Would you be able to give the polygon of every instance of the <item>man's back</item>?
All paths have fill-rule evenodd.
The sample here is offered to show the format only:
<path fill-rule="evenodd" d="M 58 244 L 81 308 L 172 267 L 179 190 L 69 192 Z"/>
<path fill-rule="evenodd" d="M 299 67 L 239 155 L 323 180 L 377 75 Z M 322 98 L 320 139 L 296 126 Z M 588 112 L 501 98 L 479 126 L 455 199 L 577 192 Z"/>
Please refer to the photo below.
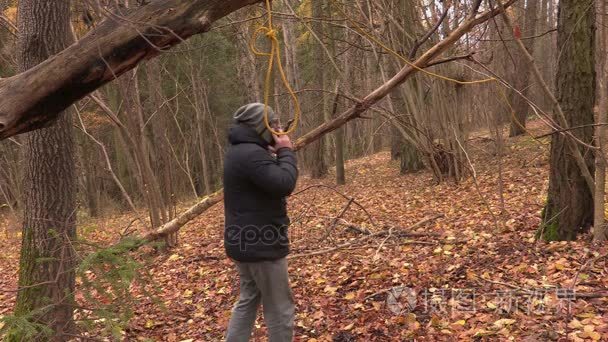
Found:
<path fill-rule="evenodd" d="M 228 256 L 238 261 L 247 262 L 281 259 L 289 253 L 289 242 L 287 236 L 287 228 L 289 221 L 286 210 L 285 199 L 295 187 L 298 174 L 295 154 L 288 148 L 279 149 L 276 160 L 267 149 L 268 144 L 252 129 L 243 125 L 234 125 L 229 132 L 230 146 L 226 153 L 224 165 L 225 217 L 225 245 Z"/>

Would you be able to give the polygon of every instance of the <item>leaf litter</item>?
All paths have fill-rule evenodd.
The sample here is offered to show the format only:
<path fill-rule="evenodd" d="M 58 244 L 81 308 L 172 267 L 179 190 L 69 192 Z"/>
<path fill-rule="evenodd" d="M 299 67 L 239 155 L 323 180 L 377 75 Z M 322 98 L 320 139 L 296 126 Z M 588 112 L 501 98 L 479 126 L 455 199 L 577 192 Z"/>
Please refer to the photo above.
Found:
<path fill-rule="evenodd" d="M 548 139 L 543 146 L 528 137 L 508 139 L 502 158 L 503 173 L 499 175 L 494 144 L 488 134 L 481 132 L 469 144 L 479 186 L 479 192 L 472 179 L 436 184 L 429 172 L 400 175 L 397 162 L 391 161 L 388 151 L 347 162 L 346 186 L 335 186 L 331 175 L 321 181 L 302 177 L 295 194 L 288 202 L 293 224 L 290 230 L 293 258 L 289 260 L 290 277 L 297 308 L 295 325 L 297 341 L 429 341 L 480 340 L 529 341 L 548 340 L 597 341 L 608 338 L 608 248 L 592 244 L 590 234 L 581 236 L 578 241 L 547 243 L 535 240 L 548 185 Z M 238 275 L 223 251 L 223 207 L 217 205 L 180 230 L 179 246 L 164 253 L 144 248 L 137 252 L 139 259 L 146 261 L 162 306 L 135 290 L 133 294 L 140 299 L 134 316 L 123 335 L 128 341 L 221 341 L 238 293 Z M 10 314 L 15 300 L 19 249 L 19 237 L 0 240 L 3 251 L 0 274 L 0 316 Z M 88 239 L 104 244 L 115 242 L 121 230 L 134 219 L 129 213 L 79 224 Z M 387 305 L 394 288 L 408 288 L 413 307 L 398 297 L 393 305 Z M 266 331 L 260 312 L 254 330 L 254 341 L 265 341 Z M 547 131 L 540 122 L 531 122 L 531 132 L 538 135 Z M 498 186 L 501 177 L 503 182 L 504 213 Z M 433 218 L 411 229 L 407 229 L 426 218 Z"/>

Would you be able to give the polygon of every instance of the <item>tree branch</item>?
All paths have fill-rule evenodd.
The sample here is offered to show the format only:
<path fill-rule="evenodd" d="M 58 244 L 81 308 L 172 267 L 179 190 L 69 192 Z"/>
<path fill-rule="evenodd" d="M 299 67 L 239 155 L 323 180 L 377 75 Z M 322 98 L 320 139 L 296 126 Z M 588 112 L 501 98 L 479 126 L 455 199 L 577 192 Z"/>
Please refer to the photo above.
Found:
<path fill-rule="evenodd" d="M 16 26 L 4 15 L 0 13 L 0 23 L 4 24 L 1 26 L 5 26 L 9 33 L 15 37 L 17 37 L 17 32 L 18 30 Z"/>
<path fill-rule="evenodd" d="M 410 52 L 409 57 L 410 60 L 414 59 L 418 50 L 439 28 L 447 16 L 448 13 L 450 8 L 449 4 L 445 4 L 445 9 L 441 16 L 433 28 L 427 32 L 424 37 L 419 40 L 421 41 L 416 41 L 414 46 Z"/>

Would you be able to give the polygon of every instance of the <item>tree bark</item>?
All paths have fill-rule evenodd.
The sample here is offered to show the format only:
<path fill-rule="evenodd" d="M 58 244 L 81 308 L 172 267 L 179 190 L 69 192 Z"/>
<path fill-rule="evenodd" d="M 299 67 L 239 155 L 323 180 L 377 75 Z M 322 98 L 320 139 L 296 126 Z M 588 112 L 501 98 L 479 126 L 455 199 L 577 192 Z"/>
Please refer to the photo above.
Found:
<path fill-rule="evenodd" d="M 558 26 L 558 51 L 562 51 L 558 63 L 556 81 L 558 103 L 565 115 L 567 127 L 590 125 L 589 127 L 573 130 L 572 134 L 585 143 L 592 144 L 594 119 L 593 108 L 595 104 L 595 58 L 594 54 L 595 18 L 595 11 L 591 0 L 561 0 L 559 5 Z M 547 204 L 543 214 L 543 237 L 547 240 L 574 240 L 578 233 L 586 230 L 593 224 L 593 209 L 594 205 L 592 189 L 582 175 L 580 167 L 568 149 L 568 136 L 554 133 L 551 145 L 549 187 Z M 576 144 L 590 173 L 594 173 L 593 153 L 580 144 Z"/>
<path fill-rule="evenodd" d="M 417 147 L 410 142 L 406 139 L 403 139 L 403 142 L 401 146 L 400 157 L 400 173 L 404 175 L 404 174 L 413 173 L 424 169 L 424 165 L 420 157 Z"/>
<path fill-rule="evenodd" d="M 19 274 L 19 290 L 14 315 L 26 317 L 31 321 L 48 327 L 52 332 L 52 337 L 41 330 L 34 340 L 41 341 L 47 340 L 58 341 L 65 340 L 64 334 L 73 331 L 73 297 L 75 285 L 75 254 L 72 246 L 76 236 L 76 182 L 74 150 L 74 140 L 70 111 L 58 114 L 55 126 L 32 132 L 24 136 L 24 219 Z M 19 47 L 17 52 L 19 70 L 27 74 L 26 70 L 36 70 L 37 65 L 69 45 L 73 38 L 70 23 L 70 0 L 57 0 L 50 2 L 31 0 L 20 0 L 18 10 Z M 9 340 L 21 341 L 24 333 L 16 328 L 9 333 Z"/>
<path fill-rule="evenodd" d="M 296 90 L 301 88 L 301 80 L 298 62 L 297 48 L 297 44 L 292 44 L 297 40 L 296 29 L 297 21 L 291 18 L 284 20 L 282 24 L 283 40 L 285 42 L 284 51 L 285 67 L 284 65 L 285 72 L 289 82 L 292 86 Z M 290 98 L 288 101 L 289 105 L 288 109 L 291 116 L 295 111 L 295 106 Z M 284 0 L 287 9 L 292 8 L 291 0 Z"/>
<path fill-rule="evenodd" d="M 422 124 L 419 113 L 427 106 L 420 98 L 421 91 L 418 80 L 414 79 L 395 90 L 389 100 L 389 107 L 395 114 L 399 114 L 401 118 L 395 118 L 391 120 L 393 126 L 391 130 L 393 153 L 399 157 L 400 165 L 400 173 L 404 174 L 421 170 L 424 166 L 421 153 L 422 147 L 420 143 L 419 135 L 416 129 Z M 416 4 L 409 1 L 399 1 L 401 15 L 400 22 L 403 30 L 396 34 L 391 29 L 389 35 L 393 42 L 392 46 L 397 47 L 401 45 L 408 51 L 410 56 L 416 56 L 418 41 L 413 38 L 419 36 L 424 30 L 421 24 L 416 21 Z M 392 63 L 389 68 L 393 74 L 396 63 Z M 432 21 L 428 23 L 435 25 L 439 24 Z M 432 31 L 428 31 L 426 36 Z M 397 58 L 395 62 L 400 62 Z M 395 103 L 393 106 L 393 98 Z"/>
<path fill-rule="evenodd" d="M 159 183 L 153 170 L 150 160 L 150 151 L 149 140 L 145 133 L 143 110 L 140 99 L 140 95 L 137 72 L 131 71 L 121 77 L 118 81 L 123 100 L 123 108 L 125 116 L 124 124 L 126 129 L 121 131 L 125 140 L 129 142 L 132 158 L 134 163 L 137 168 L 137 181 L 142 195 L 146 203 L 149 212 L 151 227 L 152 229 L 161 225 L 163 216 Z"/>

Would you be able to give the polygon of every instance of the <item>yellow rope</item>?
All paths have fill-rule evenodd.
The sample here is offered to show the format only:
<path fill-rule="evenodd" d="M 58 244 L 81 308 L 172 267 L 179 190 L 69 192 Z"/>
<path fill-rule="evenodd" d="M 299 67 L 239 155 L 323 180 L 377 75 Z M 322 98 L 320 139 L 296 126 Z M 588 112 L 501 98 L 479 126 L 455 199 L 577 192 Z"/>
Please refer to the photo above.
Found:
<path fill-rule="evenodd" d="M 264 93 L 264 122 L 267 128 L 272 134 L 279 135 L 286 135 L 294 132 L 297 127 L 301 113 L 300 104 L 295 93 L 290 84 L 286 76 L 281 62 L 280 45 L 277 36 L 277 30 L 274 29 L 272 21 L 272 11 L 271 0 L 266 0 L 266 5 L 268 16 L 268 26 L 262 26 L 255 31 L 250 42 L 250 47 L 253 53 L 259 56 L 263 56 L 268 57 L 269 61 L 265 80 Z M 272 73 L 276 57 L 278 68 L 282 81 L 293 100 L 294 106 L 294 114 L 293 123 L 287 131 L 283 132 L 276 131 L 271 127 L 268 116 L 268 105 L 272 80 Z M 263 52 L 258 50 L 255 45 L 258 37 L 261 32 L 271 41 L 271 47 L 270 52 Z"/>

